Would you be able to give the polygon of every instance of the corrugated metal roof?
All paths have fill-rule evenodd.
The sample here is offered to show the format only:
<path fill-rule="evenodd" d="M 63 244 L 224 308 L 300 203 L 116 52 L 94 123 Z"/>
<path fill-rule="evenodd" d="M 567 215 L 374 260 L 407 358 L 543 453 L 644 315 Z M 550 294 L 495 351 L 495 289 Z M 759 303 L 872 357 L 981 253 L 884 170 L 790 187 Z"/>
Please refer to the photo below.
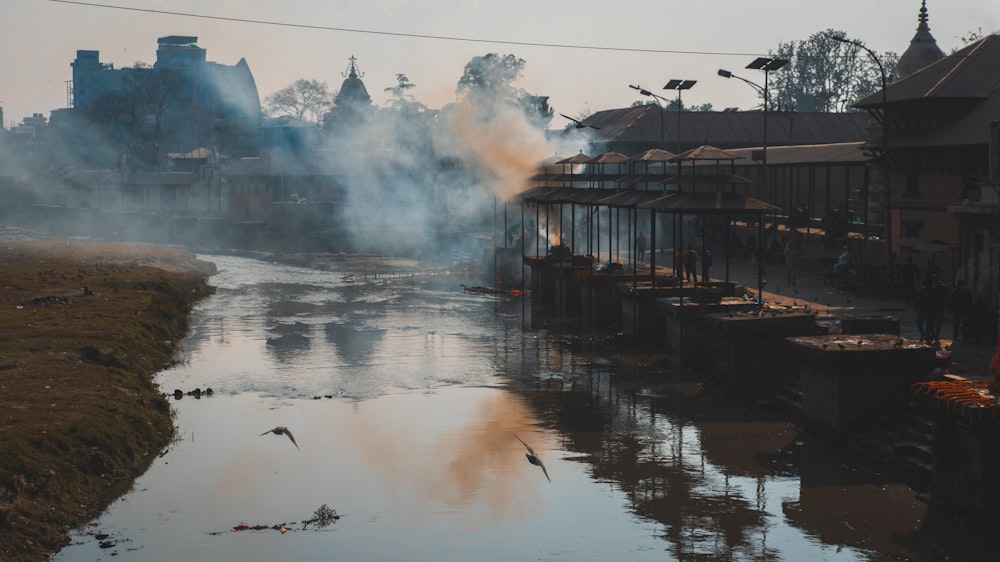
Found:
<path fill-rule="evenodd" d="M 1000 83 L 1000 35 L 993 34 L 915 72 L 888 84 L 886 88 L 886 98 L 888 103 L 910 100 L 931 98 L 944 99 L 963 99 L 974 98 L 983 99 L 996 95 L 997 88 Z M 882 92 L 880 90 L 854 103 L 854 107 L 864 108 L 879 107 L 882 103 Z"/>
<path fill-rule="evenodd" d="M 664 195 L 665 191 L 624 190 L 607 197 L 601 200 L 601 204 L 609 207 L 630 208 L 635 208 L 639 205 L 656 199 Z"/>
<path fill-rule="evenodd" d="M 627 108 L 607 110 L 596 112 L 582 120 L 584 124 L 600 128 L 591 134 L 595 137 L 607 140 L 631 140 L 660 139 L 661 125 L 659 109 L 656 105 L 645 105 Z"/>
<path fill-rule="evenodd" d="M 681 153 L 675 156 L 671 161 L 674 162 L 680 162 L 700 160 L 711 160 L 715 161 L 726 160 L 736 160 L 740 157 L 731 152 L 708 145 L 703 145 L 698 147 Z"/>
<path fill-rule="evenodd" d="M 518 197 L 521 201 L 545 204 L 575 204 L 630 208 L 652 209 L 667 212 L 712 213 L 737 213 L 741 211 L 756 212 L 768 210 L 777 210 L 779 208 L 741 193 L 732 192 L 716 193 L 700 193 L 603 189 L 551 188 L 541 189 L 538 188 L 521 193 Z"/>
<path fill-rule="evenodd" d="M 779 208 L 744 194 L 735 192 L 675 192 L 638 205 L 638 208 L 647 209 L 653 209 L 666 212 L 729 213 L 744 211 L 757 211 L 779 210 Z"/>
<path fill-rule="evenodd" d="M 669 146 L 679 144 L 687 146 L 707 144 L 725 149 L 763 144 L 764 116 L 762 111 L 740 111 L 706 112 L 696 111 L 664 112 L 663 122 L 658 107 L 653 104 L 634 107 L 599 111 L 584 119 L 583 123 L 601 128 L 592 132 L 593 142 L 609 144 L 622 143 L 660 143 L 662 130 L 664 143 Z M 768 111 L 767 140 L 769 145 L 801 145 L 865 141 L 868 137 L 867 129 L 869 118 L 866 112 L 833 113 L 816 112 Z M 681 139 L 677 138 L 679 128 Z"/>
<path fill-rule="evenodd" d="M 610 151 L 593 158 L 588 162 L 595 164 L 617 164 L 628 161 L 629 157 L 618 152 Z"/>
<path fill-rule="evenodd" d="M 817 164 L 861 163 L 871 160 L 864 152 L 865 142 L 860 142 L 815 145 L 781 146 L 768 146 L 767 151 L 768 165 Z M 761 163 L 753 160 L 753 153 L 760 150 L 760 146 L 749 148 L 733 149 L 729 151 L 745 160 L 737 163 L 739 167 Z"/>
<path fill-rule="evenodd" d="M 581 153 L 565 159 L 557 161 L 556 164 L 584 164 L 590 161 L 591 157 L 581 152 Z"/>
<path fill-rule="evenodd" d="M 895 147 L 964 146 L 989 144 L 988 123 L 1000 119 L 1000 35 L 993 34 L 888 85 L 885 92 L 891 111 L 938 116 L 941 126 L 891 132 L 890 144 Z M 882 105 L 882 95 L 880 91 L 855 103 L 854 107 L 876 108 Z"/>
<path fill-rule="evenodd" d="M 537 186 L 521 192 L 517 195 L 517 198 L 523 201 L 535 201 L 544 196 L 546 194 L 562 188 L 550 186 Z"/>
<path fill-rule="evenodd" d="M 523 192 L 517 196 L 520 201 L 547 204 L 581 204 L 626 207 L 633 207 L 639 203 L 655 199 L 663 195 L 664 191 L 625 190 L 602 188 L 582 188 L 561 187 L 541 189 L 537 188 Z"/>
<path fill-rule="evenodd" d="M 703 185 L 722 184 L 727 185 L 750 184 L 754 182 L 742 176 L 734 174 L 690 174 L 686 175 L 673 175 L 662 180 L 660 183 L 678 185 Z"/>
<path fill-rule="evenodd" d="M 562 194 L 563 202 L 575 204 L 592 205 L 602 205 L 601 201 L 608 198 L 617 193 L 617 190 L 602 188 L 597 188 L 593 189 L 568 189 Z"/>
<path fill-rule="evenodd" d="M 654 148 L 642 152 L 629 158 L 629 161 L 636 162 L 665 162 L 670 161 L 676 155 L 668 151 L 656 148 Z"/>

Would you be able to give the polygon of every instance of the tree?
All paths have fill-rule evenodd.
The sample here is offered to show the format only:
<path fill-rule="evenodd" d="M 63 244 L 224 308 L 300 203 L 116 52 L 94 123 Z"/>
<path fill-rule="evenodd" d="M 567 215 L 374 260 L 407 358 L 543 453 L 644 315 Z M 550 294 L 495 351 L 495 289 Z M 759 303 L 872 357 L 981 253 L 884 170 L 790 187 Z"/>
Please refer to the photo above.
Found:
<path fill-rule="evenodd" d="M 388 87 L 383 90 L 386 92 L 392 94 L 393 97 L 389 100 L 388 104 L 401 112 L 414 111 L 422 111 L 426 109 L 425 105 L 416 101 L 414 97 L 407 92 L 417 86 L 410 82 L 408 78 L 405 74 L 396 74 L 397 85 L 392 87 Z"/>
<path fill-rule="evenodd" d="M 548 104 L 548 97 L 533 95 L 512 85 L 520 77 L 526 61 L 511 54 L 500 55 L 495 52 L 472 58 L 467 64 L 457 84 L 457 93 L 470 103 L 485 110 L 484 114 L 491 114 L 492 110 L 503 104 L 515 105 L 521 108 L 530 122 L 542 128 L 547 127 L 552 118 L 554 111 Z"/>
<path fill-rule="evenodd" d="M 713 104 L 708 102 L 697 105 L 689 105 L 681 103 L 682 111 L 697 112 L 709 112 L 714 111 Z M 678 100 L 674 99 L 675 100 L 670 100 L 663 105 L 663 109 L 666 111 L 676 111 L 678 106 Z M 656 105 L 656 102 L 648 100 L 642 99 L 633 102 L 630 107 L 639 107 L 645 105 Z"/>
<path fill-rule="evenodd" d="M 880 70 L 876 62 L 856 45 L 835 40 L 833 37 L 847 38 L 843 31 L 830 29 L 816 33 L 803 41 L 779 44 L 775 57 L 787 59 L 791 62 L 785 68 L 769 73 L 770 108 L 788 110 L 837 112 L 850 110 L 851 104 L 861 98 L 878 91 L 882 86 Z M 894 74 L 898 57 L 895 53 L 887 52 L 879 55 L 888 77 Z"/>
<path fill-rule="evenodd" d="M 511 85 L 520 76 L 526 61 L 511 54 L 501 55 L 490 53 L 482 56 L 475 57 L 466 64 L 463 73 L 458 82 L 457 93 L 464 96 L 474 103 L 486 101 L 506 101 L 518 99 L 518 90 Z"/>
<path fill-rule="evenodd" d="M 175 110 L 191 110 L 190 106 L 185 108 L 183 92 L 185 80 L 180 74 L 168 68 L 151 68 L 138 62 L 125 80 L 125 93 L 133 101 L 133 126 L 141 157 L 153 166 L 158 166 L 162 148 L 171 132 L 166 126 L 168 113 Z"/>
<path fill-rule="evenodd" d="M 335 97 L 330 91 L 326 83 L 315 80 L 298 79 L 292 84 L 283 89 L 276 92 L 265 99 L 266 112 L 272 116 L 287 116 L 317 124 L 331 108 Z"/>
<path fill-rule="evenodd" d="M 989 35 L 1000 33 L 1000 29 L 992 32 L 984 34 L 982 27 L 978 27 L 975 31 L 971 30 L 965 35 L 959 38 L 961 46 L 952 50 L 953 53 L 971 44 L 979 41 Z"/>
<path fill-rule="evenodd" d="M 124 154 L 136 161 L 155 167 L 160 163 L 161 153 L 171 134 L 167 119 L 171 112 L 184 112 L 184 78 L 174 71 L 166 68 L 155 68 L 137 61 L 123 78 L 121 90 L 108 90 L 96 98 L 87 109 L 89 118 L 113 144 L 116 158 Z"/>

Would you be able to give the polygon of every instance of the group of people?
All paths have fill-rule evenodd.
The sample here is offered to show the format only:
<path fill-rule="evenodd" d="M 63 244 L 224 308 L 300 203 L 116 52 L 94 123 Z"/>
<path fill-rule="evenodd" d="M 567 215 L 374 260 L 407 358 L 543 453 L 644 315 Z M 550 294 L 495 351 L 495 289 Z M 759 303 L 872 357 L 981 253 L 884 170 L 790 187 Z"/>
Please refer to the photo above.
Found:
<path fill-rule="evenodd" d="M 952 316 L 952 339 L 957 342 L 968 334 L 974 328 L 970 325 L 974 307 L 973 295 L 965 280 L 959 279 L 953 289 L 949 289 L 939 278 L 937 274 L 932 273 L 926 277 L 924 283 L 914 294 L 913 305 L 916 312 L 916 321 L 921 340 L 930 344 L 939 344 L 946 309 L 950 309 Z"/>
<path fill-rule="evenodd" d="M 674 271 L 679 273 L 679 277 L 686 279 L 689 283 L 696 283 L 698 280 L 699 262 L 700 266 L 701 282 L 705 283 L 709 282 L 709 275 L 712 264 L 712 256 L 710 251 L 706 246 L 700 254 L 693 246 L 689 246 L 687 250 L 675 254 Z M 644 262 L 648 244 L 648 240 L 644 234 L 640 233 L 636 238 L 635 244 L 636 258 L 639 263 Z"/>
<path fill-rule="evenodd" d="M 712 254 L 708 248 L 703 248 L 701 255 L 693 246 L 689 246 L 687 250 L 675 253 L 674 258 L 674 270 L 680 279 L 684 279 L 693 284 L 698 282 L 699 268 L 700 263 L 700 267 L 701 283 L 707 283 L 710 279 L 710 269 L 712 265 Z"/>

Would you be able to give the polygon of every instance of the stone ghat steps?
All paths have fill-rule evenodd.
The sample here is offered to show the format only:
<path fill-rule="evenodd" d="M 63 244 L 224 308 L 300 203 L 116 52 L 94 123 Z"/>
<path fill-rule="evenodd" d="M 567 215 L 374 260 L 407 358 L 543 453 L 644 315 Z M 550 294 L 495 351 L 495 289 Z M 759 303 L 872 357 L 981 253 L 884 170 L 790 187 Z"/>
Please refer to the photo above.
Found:
<path fill-rule="evenodd" d="M 859 461 L 866 467 L 900 481 L 917 491 L 928 491 L 933 475 L 933 433 L 932 412 L 925 411 L 914 403 L 910 410 L 872 422 L 870 427 L 851 436 L 845 444 L 846 451 Z"/>
<path fill-rule="evenodd" d="M 798 375 L 786 374 L 775 380 L 772 399 L 774 406 L 792 419 L 800 420 L 802 418 L 803 398 L 801 384 Z"/>
<path fill-rule="evenodd" d="M 906 484 L 918 492 L 929 490 L 933 472 L 933 413 L 924 402 L 914 401 L 908 410 L 873 421 L 868 427 L 852 434 L 843 444 L 845 451 L 863 467 Z M 777 409 L 793 419 L 802 420 L 802 391 L 798 377 L 787 375 L 776 380 L 771 399 L 766 401 L 766 405 Z"/>

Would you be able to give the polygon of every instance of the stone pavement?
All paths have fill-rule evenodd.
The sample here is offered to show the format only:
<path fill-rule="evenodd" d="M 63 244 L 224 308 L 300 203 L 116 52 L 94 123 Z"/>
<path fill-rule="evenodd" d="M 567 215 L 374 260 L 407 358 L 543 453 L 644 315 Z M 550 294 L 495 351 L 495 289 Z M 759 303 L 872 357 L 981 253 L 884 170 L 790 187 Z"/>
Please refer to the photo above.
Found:
<path fill-rule="evenodd" d="M 920 338 L 916 323 L 916 314 L 912 306 L 906 306 L 901 298 L 883 298 L 877 294 L 860 296 L 854 291 L 841 290 L 827 283 L 820 271 L 799 271 L 795 287 L 789 287 L 786 282 L 786 268 L 782 265 L 768 265 L 762 278 L 766 281 L 763 292 L 764 305 L 781 306 L 808 306 L 810 311 L 816 315 L 818 321 L 836 324 L 845 317 L 887 316 L 900 320 L 900 334 L 903 338 L 916 340 Z M 941 330 L 940 355 L 951 360 L 951 365 L 948 370 L 969 377 L 993 377 L 989 372 L 990 359 L 996 351 L 995 344 L 952 341 L 953 326 L 950 312 L 946 312 L 943 326 Z M 729 265 L 729 281 L 743 285 L 756 292 L 758 284 L 757 265 L 743 262 L 734 262 Z M 709 273 L 712 280 L 725 281 L 726 268 L 723 260 L 717 258 Z M 662 263 L 673 263 L 657 254 L 658 270 Z"/>

